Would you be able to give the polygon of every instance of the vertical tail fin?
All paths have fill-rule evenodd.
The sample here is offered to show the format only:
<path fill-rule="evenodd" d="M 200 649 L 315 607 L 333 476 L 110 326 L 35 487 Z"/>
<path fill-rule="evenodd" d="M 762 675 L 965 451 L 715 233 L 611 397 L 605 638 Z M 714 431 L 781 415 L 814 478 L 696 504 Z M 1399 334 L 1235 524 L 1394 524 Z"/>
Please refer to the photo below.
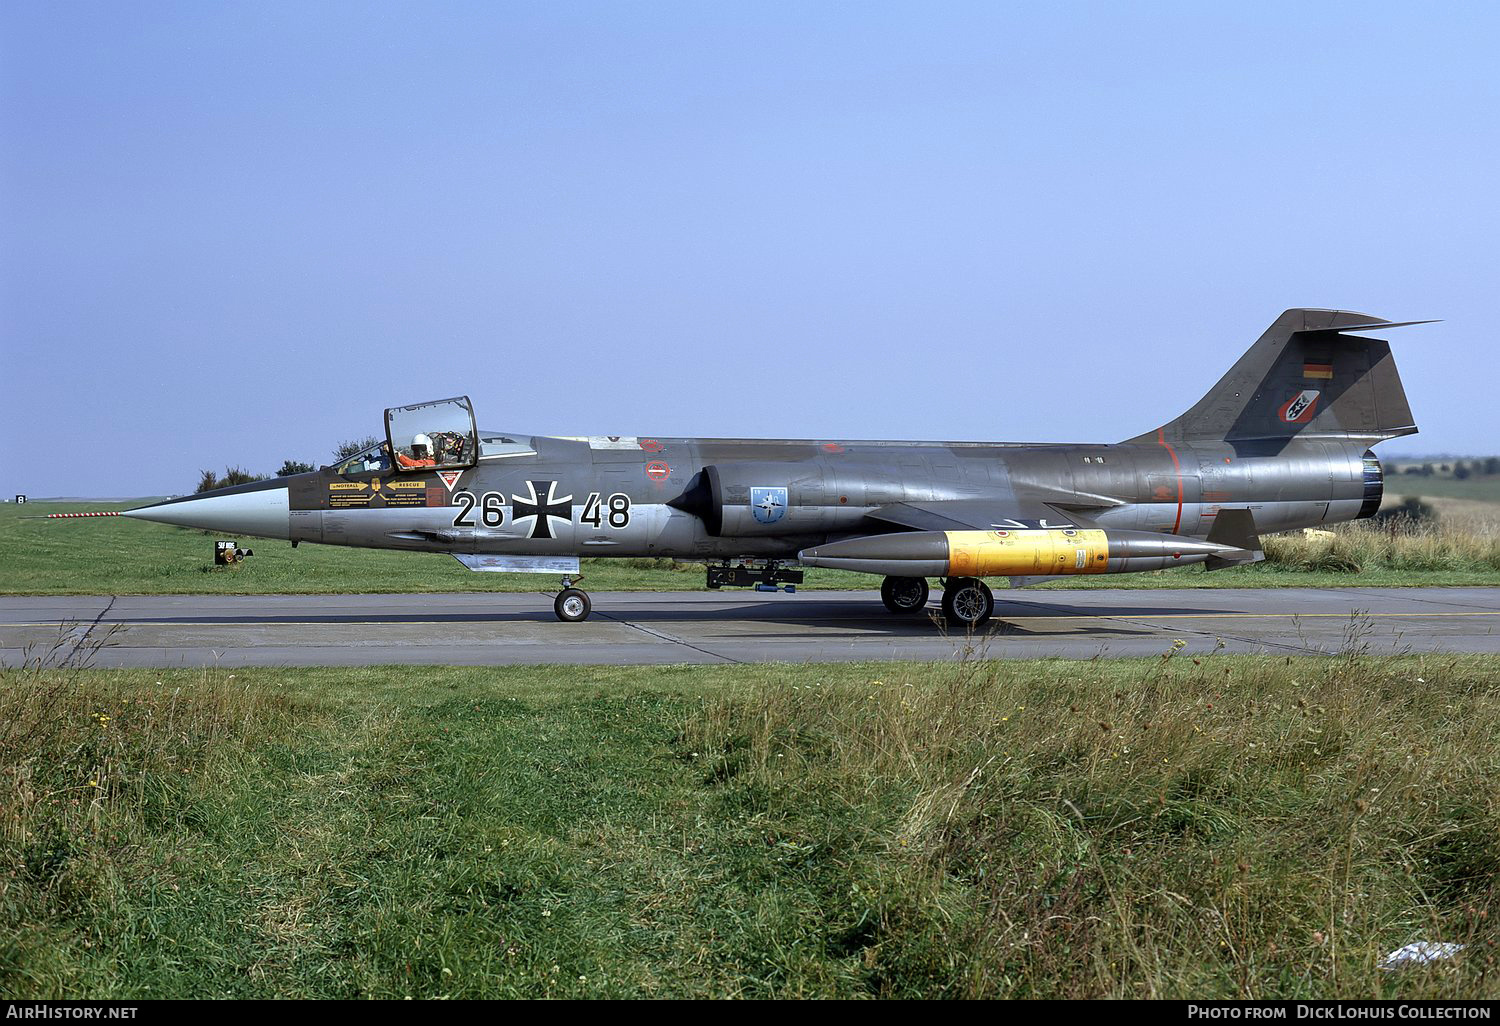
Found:
<path fill-rule="evenodd" d="M 1299 434 L 1376 440 L 1414 433 L 1416 428 L 1387 342 L 1346 333 L 1432 322 L 1427 321 L 1393 322 L 1356 312 L 1298 308 L 1285 311 L 1227 373 L 1199 402 L 1183 415 L 1154 431 L 1132 438 L 1131 442 L 1225 440 L 1243 454 L 1274 455 Z"/>

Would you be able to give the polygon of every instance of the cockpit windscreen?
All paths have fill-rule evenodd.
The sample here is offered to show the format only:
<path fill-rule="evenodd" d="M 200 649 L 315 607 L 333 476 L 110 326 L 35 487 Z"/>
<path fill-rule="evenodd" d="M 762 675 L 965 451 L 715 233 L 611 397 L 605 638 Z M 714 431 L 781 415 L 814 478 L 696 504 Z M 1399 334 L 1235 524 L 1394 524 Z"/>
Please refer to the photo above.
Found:
<path fill-rule="evenodd" d="M 478 450 L 477 433 L 471 405 L 466 396 L 386 410 L 387 435 L 397 470 L 404 471 L 469 467 L 475 465 Z"/>

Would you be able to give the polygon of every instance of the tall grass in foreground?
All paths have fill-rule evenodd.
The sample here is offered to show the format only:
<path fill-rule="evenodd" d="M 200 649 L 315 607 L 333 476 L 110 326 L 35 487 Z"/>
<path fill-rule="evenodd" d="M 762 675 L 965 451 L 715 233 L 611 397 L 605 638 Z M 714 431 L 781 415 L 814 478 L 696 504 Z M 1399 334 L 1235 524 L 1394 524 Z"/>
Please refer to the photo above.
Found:
<path fill-rule="evenodd" d="M 197 800 L 219 785 L 251 742 L 290 727 L 292 705 L 276 692 L 239 686 L 234 674 L 206 670 L 188 684 L 123 689 L 97 674 L 80 672 L 92 651 L 108 639 L 86 641 L 73 656 L 57 658 L 71 647 L 66 643 L 32 658 L 20 669 L 0 671 L 0 924 L 0 981 L 36 962 L 37 947 L 45 947 L 48 927 L 113 905 L 119 896 L 157 868 L 143 854 L 155 840 L 195 814 Z"/>
<path fill-rule="evenodd" d="M 868 989 L 878 995 L 1108 997 L 1495 996 L 1495 944 L 1500 900 L 1500 685 L 1472 663 L 1363 657 L 1354 646 L 1346 656 L 1319 661 L 1183 659 L 1170 654 L 1127 679 L 1103 666 L 1060 663 L 1041 671 L 971 657 L 954 674 L 917 666 L 857 685 L 761 686 L 750 695 L 707 701 L 686 732 L 687 753 L 705 761 L 725 812 L 762 823 L 768 844 L 792 843 L 840 866 L 848 914 L 835 931 L 835 944 L 862 958 Z M 1456 962 L 1390 973 L 1376 969 L 1383 954 L 1415 940 L 1455 941 L 1468 946 Z M 849 824 L 842 832 L 809 837 L 834 819 Z"/>
<path fill-rule="evenodd" d="M 0 996 L 382 996 L 1500 996 L 1493 951 L 1500 906 L 1500 660 L 1486 657 L 1373 658 L 1361 653 L 1357 621 L 1343 655 L 1286 659 L 1231 656 L 1100 662 L 987 662 L 981 645 L 960 663 L 589 668 L 171 671 L 171 676 L 38 665 L 0 673 Z M 1466 944 L 1454 961 L 1384 974 L 1376 966 L 1384 953 L 1418 939 Z"/>
<path fill-rule="evenodd" d="M 1312 572 L 1353 573 L 1375 570 L 1418 572 L 1447 571 L 1467 571 L 1478 572 L 1500 570 L 1500 530 L 1494 524 L 1459 520 L 1420 520 L 1398 517 L 1384 523 L 1357 521 L 1336 526 L 1331 532 L 1307 534 L 1296 532 L 1265 537 L 1266 569 Z"/>

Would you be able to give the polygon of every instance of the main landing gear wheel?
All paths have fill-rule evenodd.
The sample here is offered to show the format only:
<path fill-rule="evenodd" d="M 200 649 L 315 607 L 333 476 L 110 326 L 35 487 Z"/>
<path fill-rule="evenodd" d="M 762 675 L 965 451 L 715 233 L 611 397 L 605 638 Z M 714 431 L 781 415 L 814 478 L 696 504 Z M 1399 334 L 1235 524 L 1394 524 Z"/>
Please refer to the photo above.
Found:
<path fill-rule="evenodd" d="M 881 595 L 883 603 L 890 612 L 897 614 L 910 614 L 920 611 L 927 603 L 930 591 L 927 579 L 918 577 L 908 577 L 886 576 L 882 582 Z"/>
<path fill-rule="evenodd" d="M 980 627 L 991 618 L 994 608 L 993 594 L 989 587 L 980 580 L 971 578 L 951 578 L 946 583 L 942 598 L 942 612 L 950 627 L 969 629 Z"/>
<path fill-rule="evenodd" d="M 577 622 L 585 620 L 591 613 L 591 603 L 587 593 L 579 589 L 569 587 L 559 593 L 554 602 L 554 611 L 559 620 L 566 622 Z"/>

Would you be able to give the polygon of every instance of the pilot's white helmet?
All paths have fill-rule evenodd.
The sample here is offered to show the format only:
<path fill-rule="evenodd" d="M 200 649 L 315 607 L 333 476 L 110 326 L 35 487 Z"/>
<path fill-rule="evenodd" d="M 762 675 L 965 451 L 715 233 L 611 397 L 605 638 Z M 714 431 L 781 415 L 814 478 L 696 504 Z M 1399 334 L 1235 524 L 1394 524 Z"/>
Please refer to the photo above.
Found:
<path fill-rule="evenodd" d="M 414 436 L 411 445 L 413 456 L 432 456 L 432 446 L 431 439 L 425 433 L 419 433 Z M 418 447 L 422 447 L 425 451 L 419 455 L 418 451 Z"/>

